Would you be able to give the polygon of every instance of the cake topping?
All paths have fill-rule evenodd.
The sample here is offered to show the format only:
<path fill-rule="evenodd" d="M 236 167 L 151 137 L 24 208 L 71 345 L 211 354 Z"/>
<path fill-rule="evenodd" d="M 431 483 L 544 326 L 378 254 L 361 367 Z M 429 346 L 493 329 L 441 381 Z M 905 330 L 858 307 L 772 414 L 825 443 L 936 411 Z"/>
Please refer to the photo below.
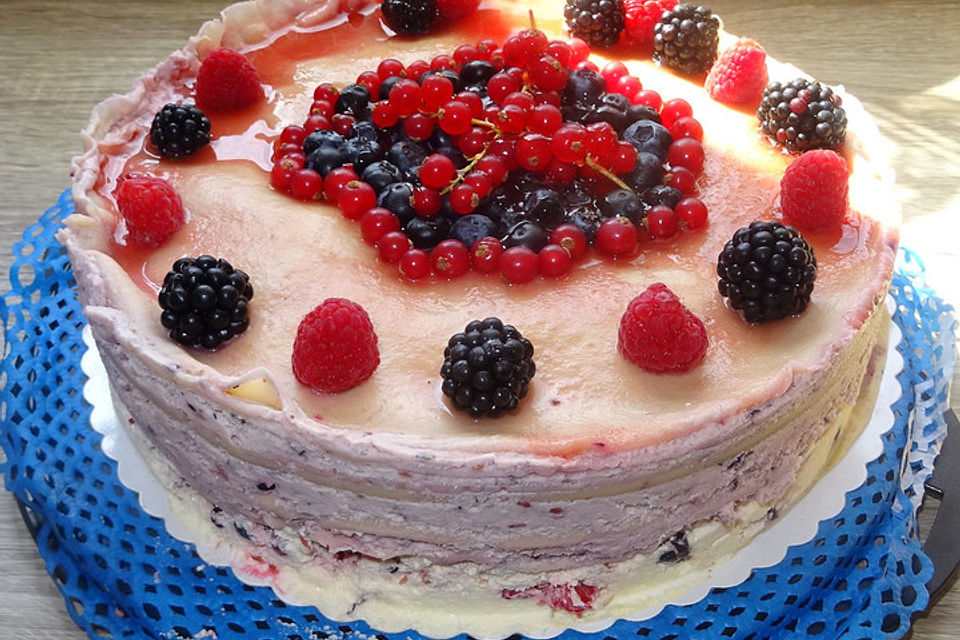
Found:
<path fill-rule="evenodd" d="M 443 378 L 442 392 L 451 399 L 453 406 L 475 417 L 497 417 L 508 411 L 516 409 L 520 400 L 525 397 L 536 369 L 533 359 L 534 346 L 512 326 L 503 324 L 497 317 L 469 322 L 463 332 L 452 335 L 444 352 L 444 360 L 440 373 Z"/>
<path fill-rule="evenodd" d="M 804 153 L 793 161 L 787 168 L 781 182 L 780 200 L 784 217 L 799 228 L 812 230 L 837 228 L 846 214 L 848 201 L 848 188 L 849 172 L 846 161 L 838 154 L 829 150 L 812 150 Z"/>
<path fill-rule="evenodd" d="M 208 117 L 196 106 L 168 103 L 154 117 L 150 131 L 150 140 L 162 156 L 168 158 L 178 158 L 190 155 L 209 143 L 211 126 Z"/>
<path fill-rule="evenodd" d="M 339 393 L 350 389 L 369 379 L 376 369 L 380 361 L 376 333 L 367 313 L 359 304 L 342 298 L 331 298 L 325 300 L 303 318 L 298 327 L 292 350 L 292 369 L 297 380 L 302 384 L 322 393 Z"/>
<path fill-rule="evenodd" d="M 711 69 L 705 82 L 705 89 L 712 98 L 720 102 L 737 104 L 741 103 L 755 106 L 759 104 L 768 82 L 768 75 L 765 50 L 753 39 L 740 39 L 734 46 L 724 51 Z"/>
<path fill-rule="evenodd" d="M 229 111 L 241 109 L 255 103 L 263 94 L 259 74 L 243 55 L 229 48 L 222 47 L 209 52 L 199 68 L 195 87 L 197 103 L 205 109 L 216 111 Z"/>
<path fill-rule="evenodd" d="M 678 0 L 623 0 L 625 19 L 625 28 L 627 34 L 634 43 L 645 46 L 652 45 L 654 37 L 654 26 L 659 23 L 664 12 L 674 9 L 678 5 Z"/>
<path fill-rule="evenodd" d="M 185 220 L 185 212 L 180 198 L 171 185 L 162 179 L 143 175 L 127 174 L 120 178 L 115 194 L 118 210 L 125 223 L 129 240 L 142 247 L 155 248 L 165 244 L 169 238 L 181 228 Z"/>
<path fill-rule="evenodd" d="M 202 255 L 196 258 L 182 258 L 176 261 L 165 279 L 157 298 L 162 309 L 161 323 L 169 332 L 170 338 L 182 345 L 212 350 L 245 331 L 249 325 L 248 304 L 253 296 L 253 288 L 246 273 L 233 267 L 228 261 L 208 255 Z"/>
<path fill-rule="evenodd" d="M 696 76 L 706 73 L 716 60 L 719 41 L 719 19 L 706 7 L 683 3 L 669 11 L 664 12 L 659 23 L 654 28 L 654 59 L 663 65 L 685 75 Z"/>
<path fill-rule="evenodd" d="M 702 321 L 685 307 L 668 287 L 661 283 L 655 283 L 630 302 L 621 320 L 618 335 L 618 350 L 624 358 L 648 372 L 658 374 L 677 374 L 689 372 L 703 360 L 708 344 L 706 329 Z"/>
<path fill-rule="evenodd" d="M 795 228 L 774 221 L 756 221 L 736 232 L 731 240 L 727 242 L 718 258 L 719 291 L 749 323 L 761 323 L 779 319 L 802 312 L 808 304 L 817 275 L 817 264 L 813 249 Z"/>
<path fill-rule="evenodd" d="M 806 150 L 818 148 L 832 149 L 841 145 L 845 138 L 847 119 L 840 96 L 829 87 L 812 80 L 800 78 L 787 83 L 773 82 L 766 87 L 758 113 L 762 132 L 776 144 L 793 153 L 801 153 Z"/>
<path fill-rule="evenodd" d="M 381 11 L 385 24 L 397 34 L 406 35 L 424 34 L 428 32 L 439 14 L 435 0 L 382 0 Z"/>
<path fill-rule="evenodd" d="M 565 20 L 571 35 L 582 39 L 592 46 L 607 47 L 617 43 L 624 28 L 624 19 L 623 4 L 621 0 L 566 0 L 564 11 Z"/>

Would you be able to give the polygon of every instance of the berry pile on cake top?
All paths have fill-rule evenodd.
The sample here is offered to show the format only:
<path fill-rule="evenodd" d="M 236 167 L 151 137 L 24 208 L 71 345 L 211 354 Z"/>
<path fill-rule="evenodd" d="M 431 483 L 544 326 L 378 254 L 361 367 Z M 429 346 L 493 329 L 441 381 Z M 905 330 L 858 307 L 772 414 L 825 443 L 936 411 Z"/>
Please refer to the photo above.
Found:
<path fill-rule="evenodd" d="M 340 89 L 325 83 L 316 88 L 310 112 L 303 125 L 286 126 L 276 143 L 271 181 L 273 188 L 303 201 L 324 200 L 336 204 L 346 218 L 359 221 L 364 240 L 376 247 L 381 261 L 396 264 L 405 279 L 453 279 L 467 272 L 498 273 L 511 284 L 565 276 L 589 246 L 614 259 L 634 255 L 642 241 L 668 238 L 683 230 L 696 231 L 707 224 L 707 208 L 696 196 L 704 162 L 703 131 L 685 100 L 663 100 L 617 61 L 599 71 L 587 58 L 590 49 L 583 41 L 552 41 L 532 27 L 499 43 L 487 39 L 426 61 L 382 60 L 375 70 L 361 72 L 354 83 Z"/>

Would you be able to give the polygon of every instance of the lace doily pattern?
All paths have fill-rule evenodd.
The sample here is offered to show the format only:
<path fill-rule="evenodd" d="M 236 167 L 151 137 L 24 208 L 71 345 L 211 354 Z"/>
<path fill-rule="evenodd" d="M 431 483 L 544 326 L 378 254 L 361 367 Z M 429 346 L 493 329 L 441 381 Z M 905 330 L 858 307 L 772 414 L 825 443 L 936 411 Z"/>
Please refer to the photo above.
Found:
<path fill-rule="evenodd" d="M 92 638 L 210 638 L 246 640 L 340 640 L 348 637 L 366 640 L 421 640 L 417 633 L 382 634 L 361 622 L 345 624 L 327 620 L 314 608 L 285 605 L 269 588 L 243 585 L 228 568 L 205 565 L 190 545 L 168 535 L 163 522 L 142 512 L 136 494 L 118 482 L 115 463 L 100 450 L 100 435 L 88 427 L 90 408 L 81 397 L 84 381 L 80 366 L 84 317 L 75 295 L 69 259 L 54 237 L 62 219 L 74 209 L 66 192 L 14 246 L 11 288 L 0 300 L 5 335 L 2 377 L 0 440 L 5 487 L 22 503 L 48 571 L 63 595 L 70 616 Z M 650 639 L 757 640 L 763 639 L 872 640 L 901 637 L 907 632 L 911 617 L 930 601 L 925 585 L 934 570 L 918 539 L 916 511 L 945 431 L 943 417 L 954 359 L 954 311 L 923 284 L 922 266 L 914 255 L 905 251 L 890 290 L 897 304 L 894 319 L 903 331 L 904 372 L 898 378 L 904 393 L 893 407 L 897 423 L 884 437 L 884 452 L 868 466 L 865 484 L 847 494 L 845 508 L 835 517 L 821 522 L 813 540 L 791 548 L 779 565 L 754 571 L 740 586 L 715 590 L 696 604 L 669 607 L 645 622 L 621 621 L 600 633 L 565 632 L 562 640 Z"/>

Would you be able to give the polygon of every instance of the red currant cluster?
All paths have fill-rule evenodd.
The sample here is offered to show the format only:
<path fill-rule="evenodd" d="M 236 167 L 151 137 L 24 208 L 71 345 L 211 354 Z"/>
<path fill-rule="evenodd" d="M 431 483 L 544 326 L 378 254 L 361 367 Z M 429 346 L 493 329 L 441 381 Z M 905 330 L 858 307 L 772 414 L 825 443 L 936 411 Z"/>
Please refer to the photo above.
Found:
<path fill-rule="evenodd" d="M 346 218 L 359 221 L 364 240 L 377 248 L 381 261 L 394 264 L 409 281 L 432 275 L 449 280 L 472 270 L 482 274 L 499 273 L 512 284 L 565 276 L 592 244 L 602 253 L 615 258 L 633 255 L 643 237 L 668 238 L 683 228 L 694 230 L 706 225 L 707 209 L 697 196 L 697 179 L 703 168 L 702 129 L 685 100 L 663 101 L 619 62 L 609 64 L 592 78 L 574 80 L 571 74 L 582 69 L 598 71 L 583 40 L 553 41 L 534 28 L 509 37 L 500 48 L 492 39 L 458 47 L 452 54 L 405 64 L 389 58 L 341 91 L 327 83 L 318 87 L 305 125 L 284 128 L 275 147 L 271 186 L 300 200 L 324 199 L 337 205 Z M 523 219 L 523 205 L 515 202 L 514 217 L 495 218 L 484 205 L 522 179 L 558 192 L 583 189 L 599 200 L 620 189 L 629 195 L 593 216 L 568 217 L 559 203 L 539 218 Z M 666 164 L 661 186 L 670 191 L 670 197 L 640 198 L 633 175 L 640 151 L 623 133 L 628 122 L 654 118 L 670 146 L 655 165 Z M 576 109 L 584 110 L 582 93 L 608 103 L 575 120 Z"/>

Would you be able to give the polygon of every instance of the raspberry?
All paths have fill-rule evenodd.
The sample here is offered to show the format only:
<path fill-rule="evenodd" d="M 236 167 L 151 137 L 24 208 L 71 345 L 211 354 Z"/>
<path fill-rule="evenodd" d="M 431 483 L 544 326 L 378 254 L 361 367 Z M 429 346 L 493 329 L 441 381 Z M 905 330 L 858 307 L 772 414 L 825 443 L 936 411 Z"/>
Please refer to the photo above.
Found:
<path fill-rule="evenodd" d="M 154 249 L 164 244 L 185 223 L 185 213 L 180 197 L 166 181 L 155 177 L 132 175 L 122 177 L 115 193 L 118 209 L 125 222 L 130 239 L 138 245 Z"/>
<path fill-rule="evenodd" d="M 618 350 L 627 360 L 649 372 L 657 374 L 672 373 L 676 374 L 688 372 L 703 360 L 708 344 L 706 329 L 702 321 L 687 309 L 667 286 L 660 282 L 650 286 L 640 295 L 631 301 L 621 320 L 618 336 Z"/>
<path fill-rule="evenodd" d="M 734 46 L 724 51 L 711 69 L 705 82 L 705 87 L 710 96 L 715 100 L 726 103 L 758 105 L 768 81 L 765 50 L 753 39 L 740 39 Z"/>
<path fill-rule="evenodd" d="M 651 45 L 654 37 L 654 26 L 659 23 L 663 12 L 674 9 L 678 3 L 678 0 L 624 0 L 625 26 L 627 35 L 635 42 L 642 45 Z"/>
<path fill-rule="evenodd" d="M 204 59 L 198 72 L 196 83 L 196 101 L 202 108 L 217 111 L 229 111 L 241 109 L 257 101 L 262 95 L 261 81 L 258 72 L 243 55 L 231 49 L 223 47 L 211 51 Z"/>
<path fill-rule="evenodd" d="M 292 358 L 293 373 L 299 382 L 315 390 L 326 393 L 338 393 L 353 388 L 368 379 L 379 365 L 380 360 L 377 344 L 377 336 L 368 315 L 360 305 L 342 298 L 331 298 L 326 300 L 305 316 L 299 325 L 293 347 Z"/>
<path fill-rule="evenodd" d="M 515 589 L 502 589 L 501 596 L 504 600 L 522 599 L 536 599 L 538 604 L 564 610 L 575 614 L 580 617 L 591 608 L 601 588 L 578 581 L 576 584 L 553 584 L 546 581 L 521 590 Z"/>
<path fill-rule="evenodd" d="M 476 10 L 481 0 L 436 0 L 436 4 L 439 15 L 448 20 L 458 20 L 468 15 Z"/>
<path fill-rule="evenodd" d="M 834 228 L 838 226 L 846 214 L 847 208 L 849 171 L 845 160 L 838 154 L 829 150 L 812 150 L 802 154 L 788 166 L 781 181 L 781 206 L 784 216 L 798 227 L 809 230 Z"/>

